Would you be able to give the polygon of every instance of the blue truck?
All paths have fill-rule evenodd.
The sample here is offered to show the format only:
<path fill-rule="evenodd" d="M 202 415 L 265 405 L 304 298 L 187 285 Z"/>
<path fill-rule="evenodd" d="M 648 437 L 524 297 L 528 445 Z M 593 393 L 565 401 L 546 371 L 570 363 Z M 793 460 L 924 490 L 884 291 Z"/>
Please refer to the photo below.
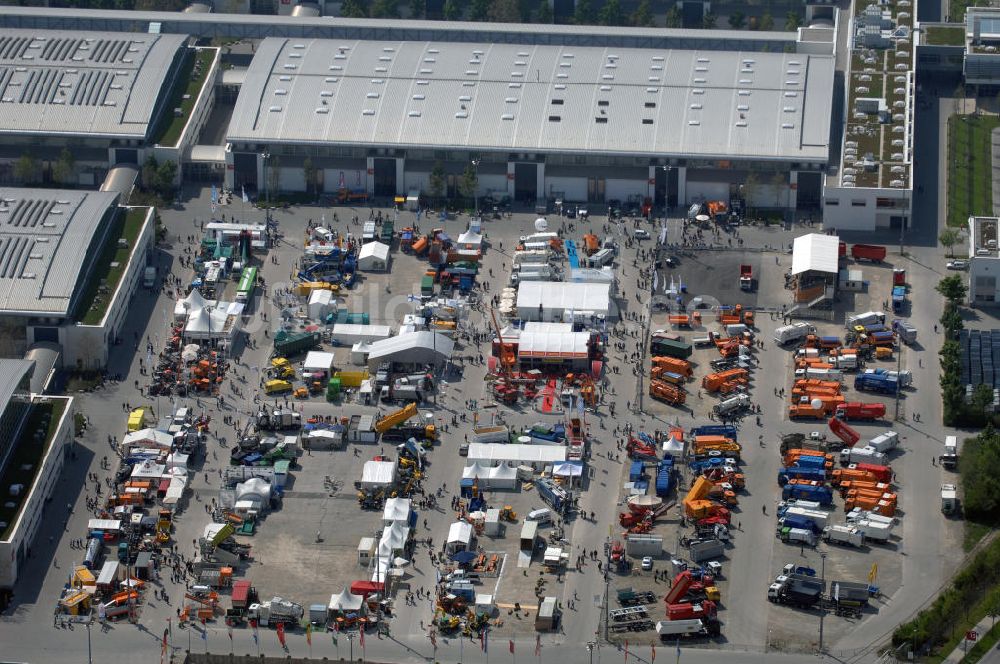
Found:
<path fill-rule="evenodd" d="M 779 470 L 777 480 L 779 485 L 783 486 L 793 479 L 824 481 L 826 480 L 826 471 L 822 468 L 816 468 L 793 466 Z"/>
<path fill-rule="evenodd" d="M 782 500 L 797 499 L 808 500 L 817 502 L 823 505 L 829 505 L 833 503 L 833 491 L 828 487 L 822 486 L 786 484 L 782 489 Z"/>
<path fill-rule="evenodd" d="M 737 429 L 731 425 L 704 425 L 692 429 L 693 436 L 712 435 L 717 435 L 724 436 L 737 442 Z"/>
<path fill-rule="evenodd" d="M 855 379 L 854 387 L 858 390 L 867 391 L 882 394 L 895 395 L 899 389 L 899 383 L 896 377 L 878 373 L 864 373 L 858 375 Z"/>
<path fill-rule="evenodd" d="M 826 467 L 827 459 L 825 456 L 799 456 L 791 467 L 808 468 L 816 468 L 823 469 Z"/>
<path fill-rule="evenodd" d="M 569 494 L 560 486 L 555 484 L 551 479 L 543 478 L 537 481 L 535 485 L 541 498 L 555 511 L 562 514 L 568 505 L 570 500 Z"/>
<path fill-rule="evenodd" d="M 663 497 L 669 494 L 672 488 L 674 464 L 672 457 L 668 455 L 657 464 L 657 468 L 655 484 L 655 492 L 657 496 Z"/>
<path fill-rule="evenodd" d="M 778 529 L 786 527 L 808 530 L 817 535 L 821 530 L 814 520 L 798 515 L 793 515 L 782 516 L 778 521 Z"/>

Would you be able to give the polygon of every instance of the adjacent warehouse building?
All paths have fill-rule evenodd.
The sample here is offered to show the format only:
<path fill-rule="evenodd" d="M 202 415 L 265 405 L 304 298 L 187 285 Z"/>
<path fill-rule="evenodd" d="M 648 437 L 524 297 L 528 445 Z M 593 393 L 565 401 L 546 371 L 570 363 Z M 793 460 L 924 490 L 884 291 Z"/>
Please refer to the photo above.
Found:
<path fill-rule="evenodd" d="M 970 305 L 992 306 L 1000 301 L 1000 250 L 998 246 L 1000 223 L 1000 217 L 969 217 L 969 287 L 968 296 Z"/>
<path fill-rule="evenodd" d="M 22 182 L 25 175 L 14 168 L 25 153 L 35 159 L 33 180 L 48 181 L 53 177 L 52 167 L 65 147 L 75 156 L 73 184 L 100 185 L 110 164 L 140 162 L 139 149 L 150 140 L 162 115 L 173 112 L 167 101 L 178 76 L 186 39 L 183 35 L 85 32 L 4 28 L 0 33 L 0 183 Z"/>
<path fill-rule="evenodd" d="M 107 352 L 120 330 L 130 298 L 137 288 L 152 239 L 154 225 L 150 208 L 127 210 L 118 206 L 117 193 L 77 190 L 0 188 L 0 355 L 21 357 L 33 343 L 56 343 L 62 348 L 62 365 L 88 369 L 103 367 L 107 361 Z"/>
<path fill-rule="evenodd" d="M 455 195 L 463 171 L 473 163 L 478 173 L 479 195 L 505 195 L 522 202 L 559 198 L 572 202 L 647 197 L 676 206 L 707 199 L 726 199 L 755 172 L 762 206 L 795 207 L 802 201 L 820 201 L 821 175 L 828 166 L 834 63 L 832 56 L 807 54 L 411 41 L 373 41 L 269 37 L 261 42 L 242 85 L 228 132 L 227 187 L 277 191 L 363 192 L 381 198 L 430 191 L 430 174 L 438 163 L 444 168 L 447 195 Z"/>

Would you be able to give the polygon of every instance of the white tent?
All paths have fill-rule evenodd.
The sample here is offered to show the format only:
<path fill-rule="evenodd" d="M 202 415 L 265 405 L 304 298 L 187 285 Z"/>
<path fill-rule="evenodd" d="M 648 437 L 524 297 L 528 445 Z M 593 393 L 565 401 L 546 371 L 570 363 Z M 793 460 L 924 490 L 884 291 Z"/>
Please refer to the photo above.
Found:
<path fill-rule="evenodd" d="M 334 301 L 334 296 L 332 290 L 322 289 L 315 289 L 311 291 L 308 303 L 308 313 L 310 318 L 317 321 L 324 319 L 330 311 Z"/>
<path fill-rule="evenodd" d="M 133 467 L 131 478 L 139 480 L 144 479 L 159 480 L 164 474 L 166 469 L 166 465 L 158 464 L 152 460 L 146 460 Z"/>
<path fill-rule="evenodd" d="M 524 281 L 519 284 L 516 303 L 518 318 L 530 321 L 547 321 L 558 320 L 569 321 L 573 319 L 586 320 L 591 316 L 608 317 L 611 310 L 610 283 L 580 283 L 566 282 Z"/>
<path fill-rule="evenodd" d="M 394 523 L 398 522 L 404 524 L 409 523 L 411 508 L 411 500 L 404 498 L 391 498 L 386 501 L 383 514 L 383 521 L 386 526 L 390 526 Z"/>
<path fill-rule="evenodd" d="M 462 521 L 451 524 L 446 544 L 446 548 L 449 553 L 453 553 L 465 550 L 470 546 L 472 538 L 472 524 Z"/>
<path fill-rule="evenodd" d="M 147 428 L 129 433 L 124 437 L 122 443 L 123 452 L 127 455 L 132 451 L 137 449 L 146 448 L 169 450 L 172 448 L 173 439 L 170 434 L 151 428 Z"/>
<path fill-rule="evenodd" d="M 320 373 L 327 374 L 331 371 L 334 361 L 334 354 L 329 352 L 317 351 L 309 351 L 307 354 L 303 363 L 303 371 L 309 373 Z"/>
<path fill-rule="evenodd" d="M 178 469 L 183 471 L 186 475 L 189 455 L 178 452 L 174 452 L 167 457 L 166 464 L 168 470 Z"/>
<path fill-rule="evenodd" d="M 358 269 L 365 271 L 383 271 L 387 270 L 389 262 L 389 253 L 390 247 L 380 242 L 371 242 L 364 245 L 359 252 L 358 257 Z"/>
<path fill-rule="evenodd" d="M 468 458 L 470 462 L 488 466 L 507 464 L 512 466 L 523 465 L 529 465 L 540 471 L 544 466 L 565 461 L 567 451 L 565 447 L 556 445 L 507 444 L 499 443 L 471 443 L 469 447 Z"/>
<path fill-rule="evenodd" d="M 377 555 L 394 557 L 404 551 L 407 542 L 409 538 L 410 529 L 407 527 L 397 522 L 384 529 L 378 545 Z"/>
<path fill-rule="evenodd" d="M 391 484 L 395 481 L 396 466 L 394 462 L 369 460 L 364 464 L 361 482 L 363 488 L 371 488 L 387 486 Z"/>
<path fill-rule="evenodd" d="M 684 447 L 684 442 L 677 440 L 672 434 L 669 439 L 663 444 L 663 452 L 671 454 L 679 454 L 683 453 Z"/>
<path fill-rule="evenodd" d="M 465 468 L 462 475 L 463 479 L 474 479 L 478 478 L 481 480 L 488 478 L 491 467 L 488 465 L 475 462 Z"/>
<path fill-rule="evenodd" d="M 191 312 L 203 309 L 210 303 L 205 300 L 197 289 L 192 289 L 188 296 L 177 301 L 175 305 L 174 312 L 175 320 L 181 321 L 186 319 Z"/>
<path fill-rule="evenodd" d="M 239 324 L 244 308 L 243 303 L 227 302 L 220 301 L 203 308 L 192 309 L 188 316 L 183 335 L 186 339 L 231 340 L 239 329 Z"/>
<path fill-rule="evenodd" d="M 260 478 L 255 477 L 236 485 L 236 501 L 250 501 L 260 505 L 265 505 L 270 501 L 271 491 L 271 484 Z"/>
<path fill-rule="evenodd" d="M 516 488 L 518 479 L 516 469 L 505 464 L 502 464 L 496 467 L 491 468 L 489 478 L 490 488 L 501 489 L 512 489 Z"/>
<path fill-rule="evenodd" d="M 351 594 L 348 588 L 344 588 L 342 592 L 338 594 L 332 594 L 328 606 L 328 610 L 333 611 L 348 612 L 360 610 L 364 600 L 363 596 Z"/>
<path fill-rule="evenodd" d="M 470 230 L 469 230 L 459 235 L 457 242 L 461 248 L 478 250 L 481 246 L 484 238 L 479 234 Z"/>
<path fill-rule="evenodd" d="M 571 461 L 565 461 L 567 462 L 558 463 L 553 466 L 553 475 L 559 477 L 577 478 L 582 476 L 583 467 L 582 463 Z"/>

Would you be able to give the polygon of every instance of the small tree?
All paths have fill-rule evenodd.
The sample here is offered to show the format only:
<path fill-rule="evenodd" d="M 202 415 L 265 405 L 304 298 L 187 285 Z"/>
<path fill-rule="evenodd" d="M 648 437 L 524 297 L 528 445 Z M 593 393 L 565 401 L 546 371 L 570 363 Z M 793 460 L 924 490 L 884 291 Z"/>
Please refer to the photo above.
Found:
<path fill-rule="evenodd" d="M 682 14 L 679 8 L 675 5 L 672 5 L 666 14 L 666 28 L 680 28 L 682 24 Z"/>
<path fill-rule="evenodd" d="M 746 22 L 746 17 L 744 13 L 736 11 L 730 14 L 728 18 L 728 22 L 731 28 L 736 29 L 741 29 L 745 26 Z"/>
<path fill-rule="evenodd" d="M 770 182 L 774 196 L 774 204 L 776 208 L 784 207 L 787 202 L 787 182 L 785 176 L 779 173 L 777 173 L 771 177 Z"/>
<path fill-rule="evenodd" d="M 39 162 L 31 155 L 26 153 L 21 156 L 14 165 L 14 176 L 17 181 L 23 184 L 33 184 L 37 182 L 39 170 Z"/>
<path fill-rule="evenodd" d="M 66 184 L 74 182 L 75 174 L 75 159 L 71 151 L 65 148 L 61 152 L 58 159 L 53 166 L 52 174 L 55 181 L 60 184 Z"/>
<path fill-rule="evenodd" d="M 460 182 L 459 189 L 460 194 L 465 198 L 471 199 L 474 198 L 478 189 L 478 177 L 475 168 L 469 163 L 465 168 Z"/>
<path fill-rule="evenodd" d="M 371 8 L 371 16 L 374 18 L 400 18 L 400 13 L 395 0 L 375 0 L 375 1 Z"/>
<path fill-rule="evenodd" d="M 426 0 L 410 0 L 409 5 L 409 13 L 411 19 L 419 19 L 424 18 L 426 10 Z"/>
<path fill-rule="evenodd" d="M 520 12 L 517 0 L 494 0 L 491 5 L 488 12 L 488 18 L 491 22 L 508 23 L 516 23 L 520 22 Z"/>
<path fill-rule="evenodd" d="M 594 23 L 594 16 L 590 0 L 577 0 L 575 11 L 574 10 L 573 23 L 580 25 L 589 25 Z"/>
<path fill-rule="evenodd" d="M 156 189 L 158 194 L 165 199 L 171 198 L 175 189 L 175 181 L 177 174 L 177 165 L 174 161 L 166 160 L 157 166 L 156 179 Z"/>
<path fill-rule="evenodd" d="M 635 11 L 631 17 L 631 24 L 637 27 L 652 27 L 655 25 L 651 6 L 651 0 L 641 0 Z"/>
<path fill-rule="evenodd" d="M 440 160 L 435 162 L 429 176 L 429 182 L 430 192 L 433 198 L 439 199 L 443 196 L 446 184 L 446 174 L 443 164 Z"/>
<path fill-rule="evenodd" d="M 446 0 L 443 6 L 442 12 L 445 20 L 454 21 L 461 19 L 461 7 L 456 0 Z"/>
<path fill-rule="evenodd" d="M 956 274 L 941 279 L 935 288 L 948 302 L 956 306 L 960 305 L 965 299 L 967 292 L 967 288 L 961 276 Z"/>
<path fill-rule="evenodd" d="M 751 214 L 757 203 L 757 196 L 759 189 L 760 180 L 756 173 L 751 171 L 747 175 L 744 181 L 743 188 L 743 195 L 748 214 Z"/>
<path fill-rule="evenodd" d="M 709 12 L 704 14 L 702 20 L 702 27 L 705 29 L 715 29 L 717 22 L 717 17 L 713 12 Z"/>
<path fill-rule="evenodd" d="M 469 11 L 469 15 L 468 18 L 473 21 L 485 21 L 489 12 L 490 0 L 472 0 Z"/>
<path fill-rule="evenodd" d="M 607 0 L 599 13 L 599 23 L 608 26 L 619 26 L 623 24 L 623 17 L 620 0 Z"/>
<path fill-rule="evenodd" d="M 759 29 L 763 31 L 769 31 L 773 30 L 774 26 L 774 21 L 773 17 L 770 12 L 766 12 L 761 18 L 759 24 Z"/>
<path fill-rule="evenodd" d="M 341 17 L 348 18 L 368 18 L 368 6 L 366 0 L 344 0 L 341 6 Z"/>
<path fill-rule="evenodd" d="M 313 193 L 315 189 L 317 174 L 317 170 L 311 158 L 306 157 L 303 163 L 303 172 L 304 174 L 306 193 Z"/>
<path fill-rule="evenodd" d="M 785 30 L 791 32 L 797 30 L 801 23 L 800 15 L 794 11 L 789 11 L 786 13 Z"/>
<path fill-rule="evenodd" d="M 272 155 L 267 163 L 267 177 L 268 193 L 272 198 L 280 189 L 280 160 L 278 156 L 272 154 Z"/>
<path fill-rule="evenodd" d="M 151 191 L 156 191 L 158 182 L 158 161 L 151 153 L 144 162 L 141 171 L 141 183 L 144 189 Z"/>
<path fill-rule="evenodd" d="M 537 11 L 535 17 L 536 22 L 542 24 L 551 24 L 554 19 L 552 8 L 548 0 L 542 0 L 540 3 Z"/>
<path fill-rule="evenodd" d="M 940 244 L 948 249 L 950 257 L 954 257 L 953 246 L 959 242 L 959 235 L 956 230 L 949 228 L 942 231 L 938 238 Z"/>

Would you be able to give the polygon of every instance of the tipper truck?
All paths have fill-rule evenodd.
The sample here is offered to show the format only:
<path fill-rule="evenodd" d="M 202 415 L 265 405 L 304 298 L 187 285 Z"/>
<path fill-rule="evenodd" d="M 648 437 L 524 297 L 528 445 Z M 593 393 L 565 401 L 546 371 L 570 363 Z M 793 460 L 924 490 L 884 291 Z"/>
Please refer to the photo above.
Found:
<path fill-rule="evenodd" d="M 852 428 L 848 426 L 845 422 L 835 417 L 828 419 L 828 427 L 843 443 L 849 447 L 853 447 L 860 439 L 860 434 Z"/>
<path fill-rule="evenodd" d="M 840 441 L 827 441 L 819 432 L 815 432 L 810 436 L 800 433 L 783 434 L 781 437 L 781 443 L 779 447 L 779 453 L 784 456 L 790 451 L 794 449 L 812 450 L 823 452 L 839 451 L 843 446 Z"/>
<path fill-rule="evenodd" d="M 887 254 L 887 250 L 885 246 L 862 244 L 856 244 L 851 246 L 851 256 L 856 260 L 868 260 L 874 262 L 882 262 L 885 258 Z"/>
<path fill-rule="evenodd" d="M 752 266 L 749 264 L 740 264 L 740 272 L 739 283 L 741 290 L 748 291 L 753 291 L 753 277 Z"/>
<path fill-rule="evenodd" d="M 864 420 L 868 421 L 882 419 L 885 415 L 886 409 L 884 404 L 878 403 L 847 402 L 838 404 L 835 409 L 835 413 L 838 418 L 845 420 Z"/>

